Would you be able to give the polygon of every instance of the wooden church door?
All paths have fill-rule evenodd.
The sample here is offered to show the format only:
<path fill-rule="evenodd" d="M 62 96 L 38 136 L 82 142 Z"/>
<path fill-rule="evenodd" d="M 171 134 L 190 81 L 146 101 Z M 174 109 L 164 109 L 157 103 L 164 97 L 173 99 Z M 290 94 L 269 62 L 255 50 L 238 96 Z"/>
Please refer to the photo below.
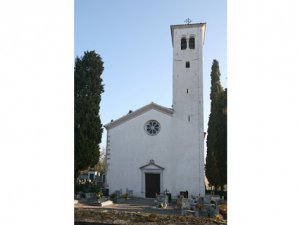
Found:
<path fill-rule="evenodd" d="M 146 173 L 145 176 L 145 184 L 146 198 L 155 198 L 155 194 L 159 194 L 160 192 L 160 174 L 156 174 Z"/>

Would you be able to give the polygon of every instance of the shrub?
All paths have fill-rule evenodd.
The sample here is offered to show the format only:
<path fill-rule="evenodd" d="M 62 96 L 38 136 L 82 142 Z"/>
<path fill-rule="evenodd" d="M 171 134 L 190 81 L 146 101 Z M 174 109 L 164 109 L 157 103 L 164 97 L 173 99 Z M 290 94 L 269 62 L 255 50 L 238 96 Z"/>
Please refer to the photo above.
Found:
<path fill-rule="evenodd" d="M 128 199 L 128 193 L 126 193 L 121 196 L 121 197 L 125 199 Z"/>
<path fill-rule="evenodd" d="M 97 193 L 101 191 L 101 187 L 95 184 L 86 182 L 86 183 L 81 184 L 77 184 L 75 187 L 75 193 L 81 192 L 88 193 Z"/>
<path fill-rule="evenodd" d="M 115 199 L 117 196 L 117 194 L 115 193 L 111 194 L 110 195 L 110 199 Z"/>

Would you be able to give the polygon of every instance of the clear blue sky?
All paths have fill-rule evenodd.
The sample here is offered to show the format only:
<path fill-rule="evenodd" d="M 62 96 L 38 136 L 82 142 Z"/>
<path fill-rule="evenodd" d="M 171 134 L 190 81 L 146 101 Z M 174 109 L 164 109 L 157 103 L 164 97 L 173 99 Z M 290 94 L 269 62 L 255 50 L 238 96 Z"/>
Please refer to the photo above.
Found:
<path fill-rule="evenodd" d="M 100 106 L 100 114 L 103 125 L 126 114 L 131 110 L 135 110 L 151 102 L 170 108 L 172 104 L 172 50 L 170 25 L 183 24 L 186 18 L 190 18 L 193 23 L 205 22 L 207 25 L 204 49 L 204 128 L 206 132 L 210 106 L 210 72 L 213 59 L 218 59 L 220 67 L 222 85 L 226 88 L 227 64 L 227 15 L 226 0 L 220 0 L 131 0 L 121 1 L 113 0 L 107 1 L 91 0 L 87 1 L 75 0 L 75 49 L 74 56 L 82 56 L 86 50 L 95 50 L 103 59 L 105 68 L 102 76 L 105 87 Z M 106 147 L 106 132 L 103 133 L 101 146 Z"/>

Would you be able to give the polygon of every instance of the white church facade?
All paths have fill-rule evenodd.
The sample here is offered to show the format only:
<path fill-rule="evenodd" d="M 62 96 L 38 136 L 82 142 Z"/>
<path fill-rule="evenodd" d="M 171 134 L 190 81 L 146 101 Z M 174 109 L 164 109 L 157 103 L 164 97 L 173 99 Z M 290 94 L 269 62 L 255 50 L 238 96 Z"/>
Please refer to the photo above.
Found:
<path fill-rule="evenodd" d="M 137 197 L 154 198 L 156 193 L 162 193 L 167 189 L 173 197 L 184 191 L 188 191 L 188 195 L 205 195 L 204 154 L 203 102 L 203 49 L 206 23 L 196 23 L 192 24 L 171 25 L 171 31 L 173 50 L 173 104 L 171 109 L 154 103 L 149 104 L 105 125 L 107 132 L 107 170 L 106 181 L 110 194 L 120 190 L 124 193 L 129 190 Z"/>

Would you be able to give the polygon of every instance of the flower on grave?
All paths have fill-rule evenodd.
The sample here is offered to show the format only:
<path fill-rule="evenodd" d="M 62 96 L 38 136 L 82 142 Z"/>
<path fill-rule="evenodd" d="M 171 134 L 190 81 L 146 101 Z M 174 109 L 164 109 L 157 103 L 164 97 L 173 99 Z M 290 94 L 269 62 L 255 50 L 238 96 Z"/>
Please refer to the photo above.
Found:
<path fill-rule="evenodd" d="M 96 196 L 98 199 L 103 197 L 103 193 L 100 191 L 101 192 L 97 192 L 96 195 Z"/>
<path fill-rule="evenodd" d="M 216 214 L 215 217 L 217 220 L 223 220 L 223 216 L 220 214 Z"/>
<path fill-rule="evenodd" d="M 224 205 L 219 205 L 220 212 L 221 211 L 222 211 L 226 212 L 227 210 L 227 205 L 223 204 Z"/>

